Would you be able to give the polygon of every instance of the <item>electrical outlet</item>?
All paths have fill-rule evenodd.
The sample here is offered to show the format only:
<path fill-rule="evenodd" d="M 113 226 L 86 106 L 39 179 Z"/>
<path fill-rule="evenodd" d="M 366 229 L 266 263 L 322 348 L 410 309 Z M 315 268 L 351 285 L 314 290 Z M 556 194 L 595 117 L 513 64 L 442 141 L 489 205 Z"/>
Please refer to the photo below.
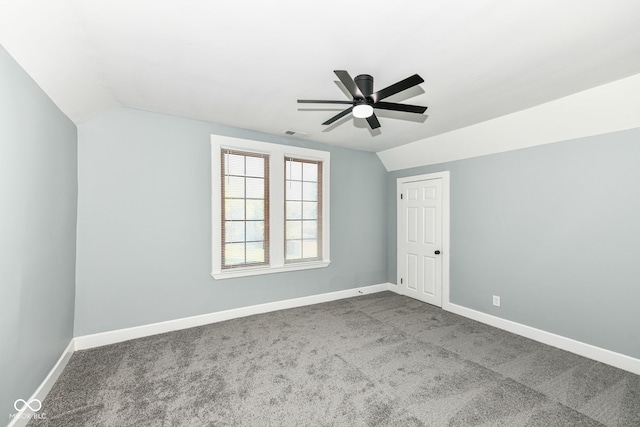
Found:
<path fill-rule="evenodd" d="M 499 307 L 500 307 L 501 303 L 500 300 L 500 296 L 495 296 L 494 294 L 493 299 L 493 305 Z"/>

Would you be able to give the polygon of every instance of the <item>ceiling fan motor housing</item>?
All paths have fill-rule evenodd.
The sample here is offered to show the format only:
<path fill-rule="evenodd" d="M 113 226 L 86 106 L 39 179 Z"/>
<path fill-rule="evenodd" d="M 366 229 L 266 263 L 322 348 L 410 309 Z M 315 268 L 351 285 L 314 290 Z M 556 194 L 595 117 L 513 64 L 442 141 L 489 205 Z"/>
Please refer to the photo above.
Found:
<path fill-rule="evenodd" d="M 370 101 L 370 97 L 373 92 L 373 76 L 366 74 L 355 76 L 354 80 L 356 84 L 362 93 L 368 101 Z"/>

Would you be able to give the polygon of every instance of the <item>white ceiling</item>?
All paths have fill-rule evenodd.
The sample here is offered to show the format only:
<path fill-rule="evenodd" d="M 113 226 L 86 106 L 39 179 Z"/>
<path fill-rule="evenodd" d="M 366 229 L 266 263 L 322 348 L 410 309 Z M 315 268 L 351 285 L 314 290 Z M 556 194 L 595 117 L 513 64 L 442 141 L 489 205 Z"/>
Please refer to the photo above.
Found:
<path fill-rule="evenodd" d="M 177 115 L 275 134 L 291 129 L 308 133 L 305 139 L 377 152 L 544 103 L 589 88 L 640 73 L 640 2 L 636 0 L 466 0 L 404 1 L 372 0 L 361 2 L 338 0 L 309 1 L 283 0 L 0 0 L 0 42 L 74 123 L 81 124 L 108 107 L 121 106 Z M 340 111 L 330 106 L 296 104 L 297 99 L 348 99 L 333 73 L 335 69 L 346 69 L 352 74 L 373 74 L 377 90 L 418 72 L 426 80 L 423 84 L 387 100 L 429 106 L 425 117 L 377 110 L 382 128 L 372 132 L 363 120 L 348 116 L 328 128 L 320 124 Z"/>

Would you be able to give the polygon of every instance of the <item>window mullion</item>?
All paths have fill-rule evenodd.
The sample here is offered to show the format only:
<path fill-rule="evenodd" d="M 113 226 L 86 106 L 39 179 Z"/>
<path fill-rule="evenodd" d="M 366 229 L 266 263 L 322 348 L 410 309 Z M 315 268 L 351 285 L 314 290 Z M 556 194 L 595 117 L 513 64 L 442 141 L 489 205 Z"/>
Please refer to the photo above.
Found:
<path fill-rule="evenodd" d="M 284 166 L 284 156 L 272 156 L 269 170 L 270 178 L 270 217 L 271 235 L 270 258 L 272 267 L 279 267 L 284 266 L 285 234 L 284 208 L 285 204 L 283 185 L 285 181 Z"/>

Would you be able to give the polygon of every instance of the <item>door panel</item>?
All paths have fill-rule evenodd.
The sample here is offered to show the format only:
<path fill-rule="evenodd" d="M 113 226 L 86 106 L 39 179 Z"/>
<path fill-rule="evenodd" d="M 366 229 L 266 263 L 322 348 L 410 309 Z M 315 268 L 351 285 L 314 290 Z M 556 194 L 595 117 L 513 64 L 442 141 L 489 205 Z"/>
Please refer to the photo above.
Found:
<path fill-rule="evenodd" d="M 429 244 L 436 245 L 436 228 L 435 230 L 436 222 L 436 209 L 433 207 L 424 207 L 423 210 L 423 226 L 424 234 L 423 241 L 425 244 Z"/>
<path fill-rule="evenodd" d="M 437 272 L 436 261 L 434 257 L 424 256 L 422 269 L 424 273 L 424 281 L 423 279 L 424 288 L 423 290 L 426 295 L 435 295 L 436 291 L 435 289 L 436 283 L 436 270 Z"/>
<path fill-rule="evenodd" d="M 400 261 L 398 265 L 400 279 L 399 290 L 404 294 L 434 305 L 442 306 L 442 257 L 434 252 L 442 250 L 442 178 L 437 178 L 410 182 L 404 182 L 401 189 L 402 195 L 400 210 L 400 236 L 398 248 Z"/>
<path fill-rule="evenodd" d="M 418 290 L 417 286 L 418 278 L 418 257 L 414 254 L 407 254 L 406 262 L 407 268 L 406 266 L 407 276 L 407 282 L 406 284 L 408 288 L 414 291 Z"/>
<path fill-rule="evenodd" d="M 417 207 L 408 207 L 406 213 L 406 221 L 407 225 L 406 230 L 406 242 L 417 244 L 418 242 L 418 234 L 419 230 L 418 223 L 419 213 Z"/>

